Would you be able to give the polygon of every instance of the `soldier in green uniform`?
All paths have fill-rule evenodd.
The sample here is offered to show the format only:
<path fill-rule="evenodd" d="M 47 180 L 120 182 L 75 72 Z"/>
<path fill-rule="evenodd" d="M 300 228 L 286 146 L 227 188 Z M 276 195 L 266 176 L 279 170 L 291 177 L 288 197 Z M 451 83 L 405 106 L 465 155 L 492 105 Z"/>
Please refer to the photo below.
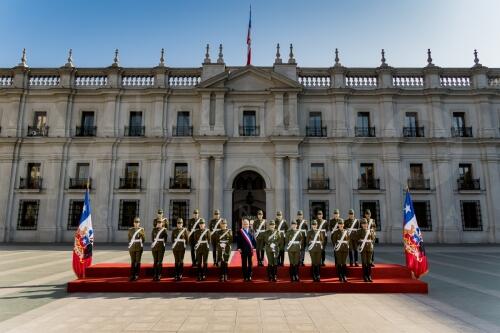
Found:
<path fill-rule="evenodd" d="M 215 239 L 217 256 L 217 262 L 220 267 L 220 277 L 219 281 L 222 282 L 228 281 L 228 263 L 231 252 L 231 245 L 233 240 L 233 236 L 231 230 L 227 228 L 227 221 L 223 218 L 220 224 L 220 228 L 212 237 L 212 239 Z"/>
<path fill-rule="evenodd" d="M 368 225 L 370 225 L 370 229 L 374 230 L 375 232 L 376 228 L 376 220 L 371 218 L 371 213 L 370 209 L 366 209 L 364 213 L 364 217 L 367 221 Z M 371 266 L 372 267 L 374 267 L 374 251 L 372 251 Z"/>
<path fill-rule="evenodd" d="M 285 243 L 288 254 L 290 264 L 289 269 L 289 273 L 291 282 L 299 281 L 299 268 L 301 247 L 303 239 L 303 235 L 301 230 L 297 229 L 297 221 L 293 220 L 291 223 L 291 229 L 286 232 Z"/>
<path fill-rule="evenodd" d="M 306 242 L 306 238 L 308 229 L 307 220 L 303 220 L 303 212 L 304 211 L 300 210 L 297 213 L 297 217 L 296 219 L 298 227 L 298 230 L 300 230 L 302 237 L 302 242 L 300 252 L 300 265 L 304 267 L 305 254 L 307 245 Z"/>
<path fill-rule="evenodd" d="M 323 212 L 320 210 L 318 210 L 316 219 L 318 228 L 321 232 L 323 236 L 322 238 L 323 240 L 321 254 L 321 261 L 320 265 L 325 267 L 326 254 L 327 236 L 328 230 L 329 232 L 328 225 L 328 221 L 324 220 L 323 217 Z"/>
<path fill-rule="evenodd" d="M 276 229 L 280 234 L 279 247 L 278 263 L 276 264 L 279 266 L 283 266 L 284 264 L 285 242 L 285 234 L 288 229 L 288 225 L 285 219 L 283 219 L 281 210 L 280 212 L 279 210 L 276 215 L 275 221 Z"/>
<path fill-rule="evenodd" d="M 281 235 L 279 231 L 275 228 L 276 224 L 274 220 L 270 220 L 268 225 L 269 229 L 264 232 L 265 250 L 268 262 L 267 270 L 268 276 L 269 281 L 277 282 L 277 268 L 279 253 L 279 245 L 281 241 Z"/>
<path fill-rule="evenodd" d="M 205 222 L 203 218 L 199 217 L 199 209 L 194 209 L 192 217 L 189 221 L 187 227 L 188 227 L 189 237 L 190 250 L 191 254 L 192 267 L 196 267 L 197 265 L 195 251 L 194 247 L 195 245 L 194 232 L 199 229 L 199 225 L 201 221 Z"/>
<path fill-rule="evenodd" d="M 361 227 L 356 233 L 356 239 L 359 247 L 358 250 L 361 256 L 363 271 L 363 278 L 365 282 L 372 282 L 371 273 L 372 253 L 373 255 L 374 244 L 376 235 L 374 229 L 368 228 L 368 222 L 364 217 L 361 221 Z"/>
<path fill-rule="evenodd" d="M 312 276 L 314 282 L 320 282 L 321 253 L 323 248 L 324 240 L 324 234 L 318 226 L 318 221 L 314 219 L 311 223 L 312 229 L 307 232 L 307 242 L 312 264 L 311 268 L 311 272 Z"/>
<path fill-rule="evenodd" d="M 253 226 L 255 231 L 254 235 L 256 239 L 256 251 L 258 263 L 258 266 L 263 266 L 264 256 L 264 251 L 265 243 L 264 234 L 266 230 L 266 221 L 263 217 L 263 212 L 262 210 L 258 210 L 257 214 L 257 218 L 254 222 Z"/>
<path fill-rule="evenodd" d="M 143 244 L 145 241 L 145 233 L 144 228 L 140 227 L 140 217 L 135 217 L 133 221 L 134 226 L 128 229 L 128 239 L 129 243 L 128 246 L 129 252 L 131 259 L 131 272 L 129 280 L 134 281 L 138 279 L 140 271 L 140 267 L 141 259 L 143 251 Z"/>
<path fill-rule="evenodd" d="M 217 208 L 213 213 L 213 217 L 209 222 L 209 229 L 212 236 L 211 242 L 212 246 L 213 262 L 214 266 L 218 266 L 217 255 L 217 249 L 215 235 L 220 229 L 220 225 L 222 221 L 222 219 L 220 216 L 220 212 Z"/>
<path fill-rule="evenodd" d="M 187 229 L 183 227 L 183 218 L 178 218 L 176 222 L 176 228 L 172 232 L 172 250 L 174 257 L 175 261 L 174 272 L 174 280 L 179 282 L 182 278 L 183 270 L 183 263 L 185 252 L 186 244 L 189 238 Z"/>
<path fill-rule="evenodd" d="M 206 275 L 208 271 L 208 266 L 207 261 L 210 249 L 209 244 L 211 237 L 210 231 L 205 226 L 205 221 L 201 220 L 199 223 L 199 228 L 194 233 L 194 248 L 196 252 L 196 259 L 198 270 L 198 276 L 197 280 L 202 281 L 206 279 Z"/>
<path fill-rule="evenodd" d="M 357 245 L 355 242 L 355 234 L 359 227 L 359 221 L 355 217 L 353 209 L 349 209 L 348 214 L 348 218 L 344 220 L 344 227 L 348 232 L 350 237 L 349 252 L 349 258 L 350 266 L 352 267 L 354 262 L 354 266 L 359 267 L 358 260 L 358 256 Z"/>
<path fill-rule="evenodd" d="M 338 228 L 338 225 L 341 220 L 343 223 L 343 219 L 340 218 L 340 214 L 339 209 L 334 209 L 332 219 L 329 220 L 328 225 L 328 230 L 331 231 L 332 235 Z M 336 264 L 336 256 L 334 256 L 335 262 Z"/>
<path fill-rule="evenodd" d="M 155 219 L 155 226 L 152 231 L 152 240 L 151 248 L 154 261 L 153 266 L 153 281 L 158 281 L 161 279 L 162 265 L 163 260 L 165 251 L 165 245 L 167 241 L 168 234 L 167 229 L 164 225 L 164 221 L 167 219 Z"/>
<path fill-rule="evenodd" d="M 164 212 L 163 209 L 158 209 L 157 211 L 157 215 L 155 219 L 153 221 L 153 226 L 154 228 L 157 224 L 157 220 L 158 221 L 162 222 L 164 227 L 168 230 L 169 229 L 168 220 L 168 219 L 163 216 Z"/>
<path fill-rule="evenodd" d="M 336 268 L 338 276 L 340 282 L 347 282 L 346 276 L 347 272 L 347 268 L 346 263 L 347 257 L 349 250 L 349 243 L 350 239 L 348 231 L 344 229 L 344 221 L 341 219 L 337 221 L 337 229 L 332 233 L 331 238 L 334 249 L 335 263 Z"/>

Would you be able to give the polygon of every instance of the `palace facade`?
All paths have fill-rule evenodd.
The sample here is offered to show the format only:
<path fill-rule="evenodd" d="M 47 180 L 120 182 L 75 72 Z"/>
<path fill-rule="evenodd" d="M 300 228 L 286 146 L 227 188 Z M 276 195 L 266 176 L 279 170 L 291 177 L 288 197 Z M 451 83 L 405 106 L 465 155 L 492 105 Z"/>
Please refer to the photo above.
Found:
<path fill-rule="evenodd" d="M 133 217 L 140 216 L 149 236 L 157 208 L 163 208 L 171 224 L 176 217 L 188 219 L 194 208 L 200 208 L 202 218 L 210 219 L 214 209 L 220 209 L 234 229 L 242 216 L 254 216 L 260 208 L 269 220 L 280 209 L 288 221 L 301 209 L 308 220 L 321 208 L 330 219 L 333 209 L 339 208 L 343 218 L 352 207 L 358 216 L 368 207 L 376 220 L 380 243 L 400 243 L 402 238 L 402 207 L 406 186 L 410 189 L 425 242 L 437 243 L 500 243 L 500 132 L 500 70 L 481 66 L 476 54 L 471 68 L 445 68 L 434 65 L 428 50 L 427 65 L 421 68 L 394 68 L 388 65 L 383 52 L 380 66 L 376 68 L 350 68 L 342 66 L 337 51 L 333 65 L 327 68 L 304 68 L 297 65 L 291 47 L 288 59 L 282 60 L 278 50 L 273 66 L 226 66 L 220 46 L 217 60 L 211 61 L 208 48 L 202 66 L 194 68 L 174 68 L 167 66 L 162 53 L 159 65 L 153 68 L 127 68 L 120 65 L 117 51 L 112 66 L 101 68 L 77 68 L 69 55 L 67 64 L 59 68 L 30 68 L 24 54 L 18 66 L 0 71 L 0 242 L 71 242 L 80 216 L 86 184 L 90 180 L 93 223 L 97 242 L 124 242 Z"/>

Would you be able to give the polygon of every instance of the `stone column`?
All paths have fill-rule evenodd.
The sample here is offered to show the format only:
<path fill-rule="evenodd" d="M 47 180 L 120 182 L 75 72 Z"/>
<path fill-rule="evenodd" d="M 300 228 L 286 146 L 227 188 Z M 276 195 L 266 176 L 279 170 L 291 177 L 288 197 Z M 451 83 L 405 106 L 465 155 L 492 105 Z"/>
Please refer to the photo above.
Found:
<path fill-rule="evenodd" d="M 199 180 L 198 203 L 198 207 L 200 211 L 200 216 L 206 219 L 210 216 L 209 213 L 209 156 L 201 156 L 200 159 Z"/>
<path fill-rule="evenodd" d="M 476 111 L 478 115 L 478 133 L 480 137 L 488 137 L 486 138 L 496 137 L 496 135 L 498 128 L 495 128 L 495 124 L 497 124 L 493 119 L 493 114 L 491 106 L 489 99 L 485 96 L 481 96 L 476 102 Z"/>
<path fill-rule="evenodd" d="M 493 243 L 500 243 L 500 236 L 497 232 L 500 228 L 500 219 L 497 217 L 500 216 L 500 205 L 494 201 L 495 199 L 500 198 L 500 188 L 498 185 L 500 182 L 500 175 L 498 171 L 498 159 L 495 147 L 492 145 L 485 148 L 485 158 L 482 162 L 484 171 L 484 182 L 481 178 L 482 187 L 487 189 L 486 196 L 486 207 L 481 207 L 481 212 L 485 211 L 488 218 L 488 225 L 484 227 L 488 237 L 488 242 Z"/>
<path fill-rule="evenodd" d="M 289 158 L 290 162 L 290 201 L 289 205 L 290 209 L 290 219 L 293 219 L 296 213 L 300 206 L 300 198 L 301 190 L 300 192 L 299 169 L 299 158 L 294 156 Z"/>
<path fill-rule="evenodd" d="M 224 186 L 223 182 L 224 176 L 224 156 L 216 156 L 214 166 L 214 175 L 213 198 L 213 203 L 214 209 L 220 209 L 223 216 L 229 216 L 230 212 L 225 212 L 224 209 L 223 194 Z"/>
<path fill-rule="evenodd" d="M 333 105 L 334 107 L 334 111 L 333 120 L 334 118 L 333 127 L 331 132 L 331 136 L 344 137 L 348 137 L 348 127 L 349 129 L 346 111 L 346 99 L 344 95 L 337 95 L 334 97 L 334 101 Z"/>
<path fill-rule="evenodd" d="M 382 117 L 381 118 L 381 122 L 379 125 L 381 131 L 378 133 L 381 133 L 383 137 L 398 137 L 398 129 L 396 129 L 395 119 L 397 119 L 395 114 L 395 110 L 392 96 L 385 95 L 380 97 L 379 103 L 381 110 Z"/>
<path fill-rule="evenodd" d="M 432 127 L 430 132 L 429 130 L 429 134 L 437 138 L 446 137 L 450 137 L 450 128 L 446 128 L 444 118 L 444 113 L 442 109 L 441 101 L 440 97 L 436 96 L 432 96 L 428 98 L 427 104 L 430 108 L 429 116 L 430 124 Z"/>
<path fill-rule="evenodd" d="M 275 156 L 275 173 L 276 179 L 275 184 L 276 182 L 275 191 L 275 205 L 276 211 L 280 210 L 284 211 L 285 207 L 284 186 L 284 162 L 282 156 Z M 273 216 L 277 212 L 272 212 L 270 215 L 268 211 L 268 216 Z"/>
<path fill-rule="evenodd" d="M 275 135 L 280 135 L 283 133 L 284 127 L 283 106 L 283 93 L 279 92 L 275 92 L 275 103 L 274 107 L 275 119 L 275 127 L 273 133 Z"/>
<path fill-rule="evenodd" d="M 215 110 L 215 116 L 214 135 L 225 135 L 224 114 L 224 92 L 219 92 L 221 93 L 216 93 Z"/>
<path fill-rule="evenodd" d="M 289 93 L 288 95 L 289 115 L 289 124 L 288 128 L 289 134 L 294 135 L 299 135 L 299 130 L 297 116 L 297 94 L 293 93 Z"/>
<path fill-rule="evenodd" d="M 210 93 L 205 91 L 202 95 L 201 104 L 201 108 L 200 117 L 201 115 L 199 133 L 201 135 L 207 135 L 210 129 L 209 120 L 210 122 Z"/>

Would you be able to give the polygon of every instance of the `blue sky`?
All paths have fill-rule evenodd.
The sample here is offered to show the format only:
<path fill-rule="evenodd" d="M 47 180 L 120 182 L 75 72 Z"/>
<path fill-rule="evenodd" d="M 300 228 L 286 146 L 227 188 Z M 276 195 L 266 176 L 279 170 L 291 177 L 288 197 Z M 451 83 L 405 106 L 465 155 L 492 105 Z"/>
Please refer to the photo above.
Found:
<path fill-rule="evenodd" d="M 205 46 L 208 42 L 212 46 L 211 59 L 216 60 L 218 43 L 223 43 L 226 65 L 245 65 L 248 6 L 252 4 L 253 65 L 272 66 L 277 41 L 282 45 L 282 57 L 287 59 L 289 43 L 293 43 L 298 64 L 304 67 L 324 67 L 332 65 L 334 48 L 339 47 L 342 65 L 353 67 L 374 67 L 380 65 L 380 49 L 385 47 L 388 64 L 397 67 L 420 67 L 425 65 L 427 48 L 432 48 L 435 65 L 446 67 L 469 67 L 473 65 L 473 49 L 478 48 L 481 64 L 491 67 L 500 67 L 500 30 L 499 26 L 500 0 L 418 0 L 324 1 L 272 0 L 169 1 L 89 0 L 85 1 L 55 0 L 0 0 L 0 67 L 12 67 L 18 64 L 23 46 L 27 49 L 29 67 L 59 67 L 65 63 L 68 49 L 73 48 L 75 66 L 80 67 L 103 67 L 111 64 L 115 47 L 120 49 L 121 65 L 125 67 L 143 67 L 154 66 L 158 63 L 160 48 L 165 47 L 167 65 L 175 67 L 199 67 L 203 59 Z"/>

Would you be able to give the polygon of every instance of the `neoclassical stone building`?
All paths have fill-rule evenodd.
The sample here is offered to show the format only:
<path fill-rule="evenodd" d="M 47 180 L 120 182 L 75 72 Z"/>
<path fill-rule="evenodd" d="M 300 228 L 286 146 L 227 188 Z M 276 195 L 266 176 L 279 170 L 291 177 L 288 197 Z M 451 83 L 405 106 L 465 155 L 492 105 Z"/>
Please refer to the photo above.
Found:
<path fill-rule="evenodd" d="M 242 216 L 252 216 L 261 208 L 269 219 L 280 209 L 289 221 L 300 208 L 308 220 L 321 208 L 329 218 L 334 208 L 339 208 L 343 217 L 351 207 L 359 214 L 368 207 L 378 222 L 380 242 L 400 243 L 402 230 L 402 202 L 407 184 L 412 192 L 418 219 L 427 242 L 448 243 L 500 243 L 500 180 L 499 169 L 500 69 L 491 69 L 481 65 L 476 54 L 472 68 L 444 68 L 433 65 L 430 52 L 424 68 L 393 68 L 387 64 L 383 53 L 380 67 L 374 68 L 348 68 L 341 65 L 337 51 L 333 66 L 326 68 L 298 68 L 291 47 L 288 60 L 282 60 L 278 49 L 274 64 L 269 67 L 225 65 L 221 46 L 217 60 L 211 61 L 208 48 L 201 68 L 173 68 L 166 65 L 162 55 L 159 65 L 153 68 L 127 68 L 119 66 L 118 51 L 111 66 L 103 68 L 79 68 L 74 66 L 70 55 L 66 64 L 59 68 L 29 68 L 25 54 L 17 67 L 0 70 L 0 241 L 68 242 L 72 240 L 81 209 L 86 181 L 90 179 L 93 220 L 97 242 L 123 242 L 134 214 L 141 217 L 149 233 L 157 208 L 163 208 L 171 221 L 179 216 L 187 219 L 194 208 L 199 208 L 203 217 L 210 218 L 212 210 L 218 208 L 234 227 Z"/>

